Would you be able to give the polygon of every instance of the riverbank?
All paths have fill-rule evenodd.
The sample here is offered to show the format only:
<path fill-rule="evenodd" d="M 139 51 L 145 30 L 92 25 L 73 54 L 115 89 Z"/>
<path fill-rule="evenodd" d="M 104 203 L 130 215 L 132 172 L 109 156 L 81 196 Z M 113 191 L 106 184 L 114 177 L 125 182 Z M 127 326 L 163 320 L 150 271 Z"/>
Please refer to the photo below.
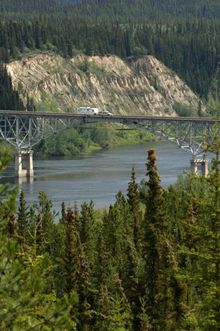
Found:
<path fill-rule="evenodd" d="M 51 157 L 71 157 L 88 156 L 99 151 L 109 150 L 117 146 L 122 146 L 138 144 L 151 141 L 156 141 L 155 135 L 145 130 L 139 130 L 130 129 L 120 125 L 114 125 L 98 124 L 83 128 L 75 128 L 67 129 L 61 132 L 58 132 L 55 136 L 51 137 L 46 140 L 41 142 L 34 150 L 35 154 L 38 157 L 46 158 Z"/>
<path fill-rule="evenodd" d="M 111 149 L 118 146 L 122 146 L 135 145 L 151 141 L 157 141 L 156 137 L 151 133 L 145 130 L 136 129 L 136 130 L 127 128 L 120 125 L 109 125 L 97 124 L 94 126 L 83 128 L 73 128 L 64 130 L 42 141 L 34 147 L 34 151 L 35 157 L 44 159 L 56 157 L 72 158 L 73 157 L 88 156 L 95 153 Z M 6 148 L 7 149 L 12 159 L 16 151 L 11 145 L 2 140 L 0 146 L 0 156 Z"/>

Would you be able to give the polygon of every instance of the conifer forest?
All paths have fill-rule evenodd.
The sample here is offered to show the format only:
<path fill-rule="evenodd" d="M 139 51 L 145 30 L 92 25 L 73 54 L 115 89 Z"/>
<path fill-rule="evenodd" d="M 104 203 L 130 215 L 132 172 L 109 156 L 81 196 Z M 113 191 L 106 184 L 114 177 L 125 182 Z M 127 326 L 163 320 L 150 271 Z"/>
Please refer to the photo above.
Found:
<path fill-rule="evenodd" d="M 156 150 L 150 148 L 146 153 L 146 175 L 139 185 L 136 179 L 136 170 L 132 165 L 126 193 L 115 192 L 115 202 L 104 209 L 95 209 L 92 201 L 68 208 L 63 201 L 60 207 L 60 213 L 54 212 L 52 200 L 43 192 L 39 192 L 38 201 L 31 205 L 26 202 L 25 194 L 16 187 L 3 183 L 1 175 L 11 160 L 8 151 L 1 152 L 0 159 L 0 331 L 180 331 L 220 331 L 220 137 L 216 134 L 212 145 L 206 147 L 213 153 L 209 176 L 185 174 L 178 178 L 176 183 L 166 188 L 162 186 L 157 164 Z M 6 70 L 5 64 L 15 59 L 22 59 L 26 54 L 38 52 L 54 52 L 70 59 L 77 54 L 96 55 L 117 55 L 127 61 L 148 54 L 153 55 L 178 74 L 204 102 L 214 104 L 218 112 L 220 103 L 220 2 L 216 0 L 25 0 L 0 0 L 0 109 L 23 110 L 25 107 Z"/>
<path fill-rule="evenodd" d="M 119 191 L 116 195 L 115 202 L 103 211 L 95 210 L 92 202 L 68 208 L 62 203 L 60 216 L 58 222 L 52 204 L 43 191 L 39 193 L 38 203 L 27 206 L 23 192 L 20 193 L 19 206 L 15 207 L 16 189 L 12 190 L 7 186 L 1 185 L 0 216 L 0 235 L 1 239 L 0 254 L 0 330 L 77 330 L 118 331 L 137 330 L 180 331 L 184 330 L 217 331 L 220 325 L 220 206 L 219 138 L 215 140 L 213 147 L 215 154 L 212 164 L 212 170 L 208 178 L 189 175 L 179 179 L 177 183 L 166 189 L 161 188 L 155 151 L 151 149 L 147 153 L 146 176 L 140 188 L 136 181 L 135 169 L 132 168 L 126 195 Z M 7 164 L 8 159 L 6 154 L 2 157 L 1 169 Z"/>

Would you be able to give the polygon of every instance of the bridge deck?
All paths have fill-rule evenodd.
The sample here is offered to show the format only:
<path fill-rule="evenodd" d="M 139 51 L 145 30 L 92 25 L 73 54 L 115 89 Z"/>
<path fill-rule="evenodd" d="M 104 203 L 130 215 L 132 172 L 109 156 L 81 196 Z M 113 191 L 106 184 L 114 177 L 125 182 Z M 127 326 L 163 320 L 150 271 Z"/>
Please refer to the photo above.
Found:
<path fill-rule="evenodd" d="M 9 116 L 24 118 L 45 118 L 68 119 L 84 119 L 82 118 L 101 120 L 105 119 L 105 121 L 111 122 L 123 120 L 133 121 L 135 124 L 135 121 L 140 121 L 171 122 L 188 122 L 208 124 L 220 123 L 220 119 L 217 119 L 209 117 L 180 117 L 158 116 L 154 116 L 132 115 L 114 115 L 110 116 L 106 115 L 88 115 L 72 113 L 62 113 L 58 112 L 54 113 L 50 112 L 34 112 L 26 111 L 4 110 L 0 110 L 0 117 L 11 117 Z"/>

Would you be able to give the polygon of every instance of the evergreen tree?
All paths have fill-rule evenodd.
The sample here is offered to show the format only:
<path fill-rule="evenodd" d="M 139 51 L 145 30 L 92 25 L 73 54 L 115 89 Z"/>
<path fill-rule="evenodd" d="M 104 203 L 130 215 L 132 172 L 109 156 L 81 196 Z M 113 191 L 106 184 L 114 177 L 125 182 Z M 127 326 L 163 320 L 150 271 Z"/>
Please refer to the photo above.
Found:
<path fill-rule="evenodd" d="M 16 210 L 15 191 L 8 191 L 9 187 L 0 184 L 1 198 L 4 193 L 4 199 L 0 198 L 0 207 L 1 211 L 0 216 L 0 289 L 0 330 L 55 329 L 70 329 L 71 325 L 69 317 L 69 309 L 70 305 L 66 298 L 62 300 L 57 298 L 51 293 L 47 293 L 48 274 L 50 273 L 51 267 L 50 262 L 46 256 L 38 258 L 32 254 L 32 250 L 21 252 L 19 244 L 17 240 L 17 235 L 13 236 L 5 230 L 10 219 L 10 213 Z M 7 154 L 0 162 L 0 171 L 7 163 Z M 24 216 L 24 201 L 22 196 L 21 200 L 22 210 L 19 214 Z"/>
<path fill-rule="evenodd" d="M 103 234 L 103 228 L 102 228 L 97 237 L 96 244 L 96 254 L 95 265 L 96 285 L 98 289 L 102 292 L 103 291 L 105 286 L 106 286 L 109 273 L 110 264 L 110 255 L 107 249 Z"/>
<path fill-rule="evenodd" d="M 204 222 L 200 225 L 204 227 L 200 231 L 200 240 L 205 237 L 207 248 L 206 250 L 202 244 L 199 250 L 198 255 L 200 266 L 200 275 L 202 282 L 198 285 L 203 288 L 203 292 L 199 292 L 199 312 L 201 309 L 201 315 L 205 310 L 206 312 L 204 316 L 199 315 L 198 319 L 201 329 L 206 330 L 212 329 L 213 331 L 217 331 L 220 326 L 220 162 L 219 158 L 220 152 L 220 138 L 216 135 L 211 149 L 215 154 L 212 164 L 213 168 L 208 180 L 210 187 L 211 198 L 210 202 L 204 201 L 200 201 L 203 212 Z"/>
<path fill-rule="evenodd" d="M 76 287 L 76 265 L 77 261 L 78 249 L 79 244 L 76 243 L 79 241 L 79 234 L 76 230 L 74 222 L 75 220 L 74 216 L 74 212 L 72 209 L 68 209 L 67 212 L 65 219 L 65 234 L 64 247 L 62 259 L 63 276 L 62 274 L 64 292 L 68 294 L 70 296 L 72 292 Z"/>
<path fill-rule="evenodd" d="M 160 185 L 160 179 L 156 164 L 156 156 L 154 150 L 149 150 L 148 152 L 147 175 L 149 176 L 148 185 L 148 192 L 146 202 L 145 227 L 145 234 L 143 246 L 143 250 L 145 262 L 146 296 L 146 312 L 149 318 L 149 322 L 153 330 L 161 330 L 161 328 L 166 329 L 167 326 L 171 327 L 175 325 L 175 320 L 173 320 L 174 302 L 172 285 L 174 259 L 175 255 L 173 251 L 169 230 L 168 220 L 165 211 L 165 202 L 164 191 Z"/>
<path fill-rule="evenodd" d="M 91 273 L 90 264 L 82 246 L 81 245 L 77 261 L 77 266 L 76 264 L 77 269 L 76 278 L 77 290 L 77 294 L 79 299 L 78 310 L 78 323 L 77 330 L 82 331 L 89 331 L 92 325 L 95 312 L 93 309 L 95 295 L 94 290 L 92 287 Z"/>
<path fill-rule="evenodd" d="M 140 235 L 140 230 L 142 218 L 142 213 L 140 209 L 140 195 L 138 189 L 138 185 L 136 182 L 136 176 L 134 166 L 132 169 L 131 178 L 130 182 L 128 184 L 127 194 L 128 198 L 128 202 L 130 206 L 131 220 L 131 225 L 133 234 L 133 238 L 136 249 L 140 248 L 139 247 Z"/>
<path fill-rule="evenodd" d="M 20 195 L 18 212 L 17 213 L 17 228 L 18 234 L 21 238 L 22 243 L 26 243 L 28 239 L 28 235 L 29 213 L 28 206 L 27 208 L 26 203 L 24 193 L 25 192 L 21 191 Z"/>
<path fill-rule="evenodd" d="M 139 198 L 138 185 L 136 182 L 136 178 L 135 169 L 136 168 L 132 167 L 131 178 L 130 182 L 128 184 L 127 194 L 128 198 L 128 202 L 130 205 L 131 206 L 131 210 L 134 211 L 139 202 Z"/>
<path fill-rule="evenodd" d="M 7 71 L 4 65 L 0 62 L 0 109 L 5 110 L 20 110 L 24 109 L 24 106 L 22 102 L 19 97 L 18 92 L 15 91 L 12 85 L 11 79 L 7 72 Z"/>
<path fill-rule="evenodd" d="M 63 224 L 65 223 L 66 219 L 66 207 L 64 202 L 62 202 L 61 207 L 61 216 L 60 223 Z"/>

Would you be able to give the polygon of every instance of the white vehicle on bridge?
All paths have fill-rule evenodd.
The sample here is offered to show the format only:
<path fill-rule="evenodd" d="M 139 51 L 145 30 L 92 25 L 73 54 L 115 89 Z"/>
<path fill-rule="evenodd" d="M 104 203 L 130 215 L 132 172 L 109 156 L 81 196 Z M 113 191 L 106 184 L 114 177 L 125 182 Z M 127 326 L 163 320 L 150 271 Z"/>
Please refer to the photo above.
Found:
<path fill-rule="evenodd" d="M 110 112 L 106 110 L 102 111 L 99 111 L 99 115 L 109 116 L 113 116 L 114 115 Z"/>
<path fill-rule="evenodd" d="M 77 113 L 79 114 L 86 115 L 97 115 L 99 114 L 99 110 L 98 108 L 86 107 L 80 107 L 77 109 Z"/>

